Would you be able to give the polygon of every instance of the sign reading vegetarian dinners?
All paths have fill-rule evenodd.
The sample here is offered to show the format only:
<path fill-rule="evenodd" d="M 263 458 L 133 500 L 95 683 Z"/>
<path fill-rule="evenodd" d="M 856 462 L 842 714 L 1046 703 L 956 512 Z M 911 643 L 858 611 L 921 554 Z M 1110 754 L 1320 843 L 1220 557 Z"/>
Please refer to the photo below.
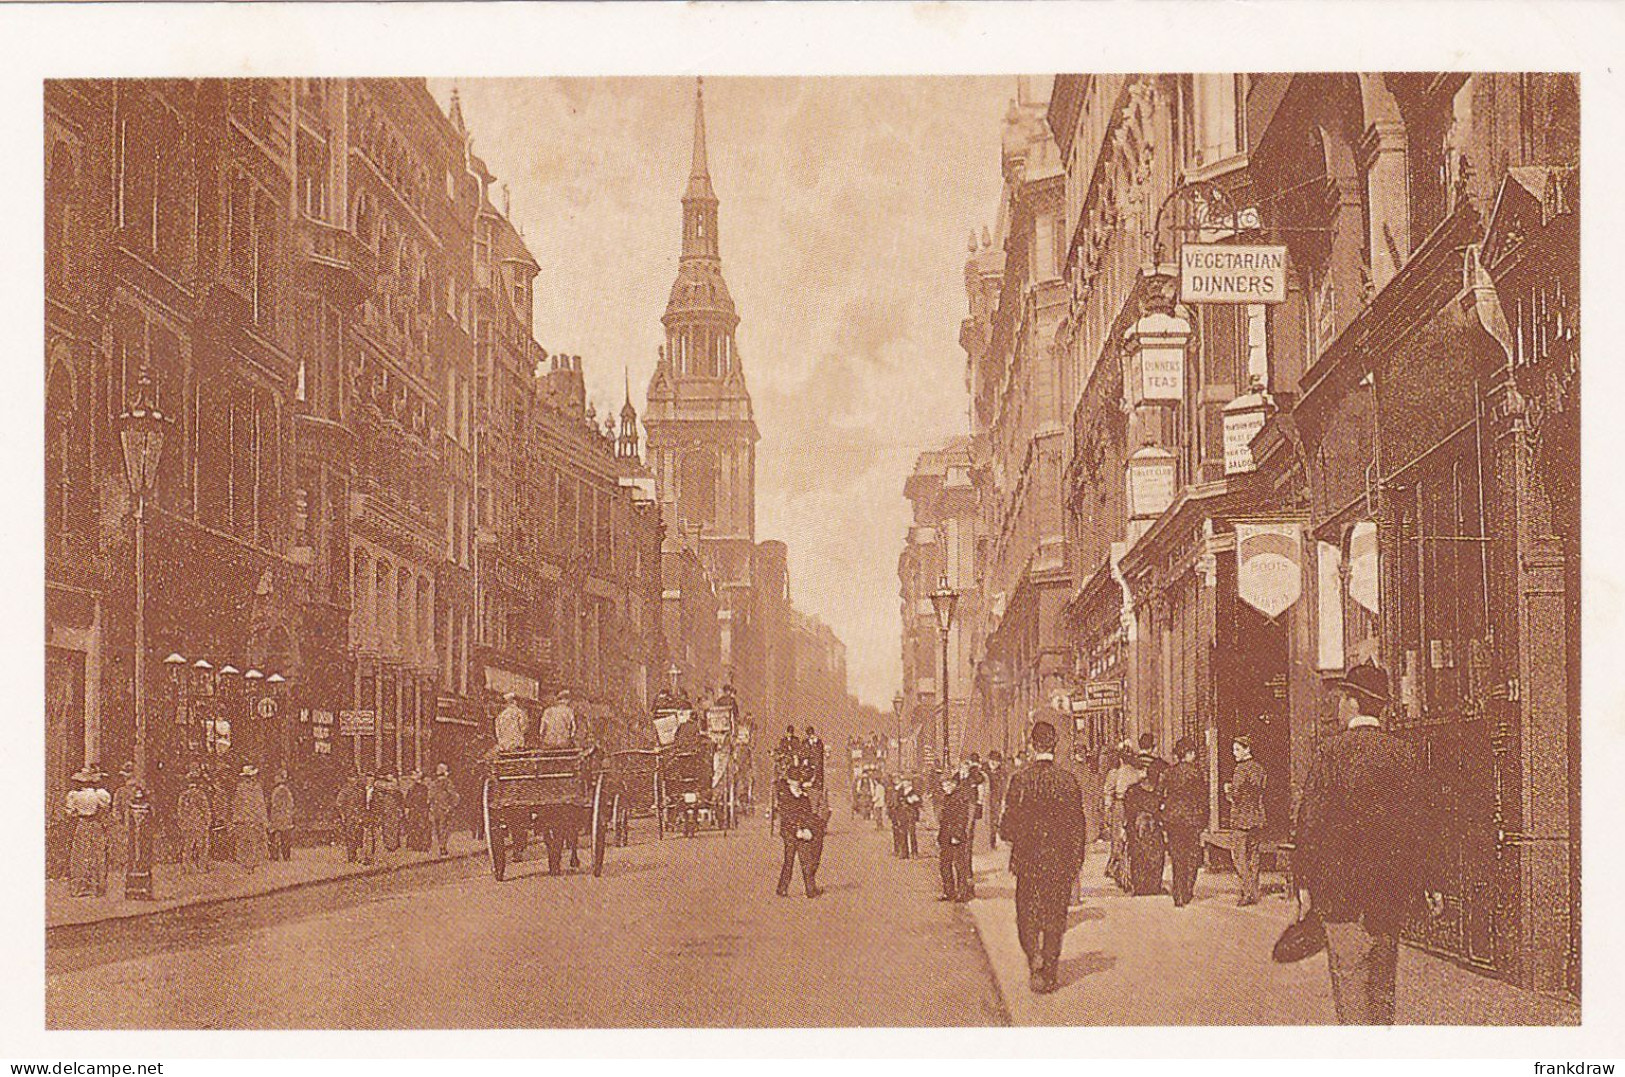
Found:
<path fill-rule="evenodd" d="M 1284 246 L 1189 244 L 1182 245 L 1180 258 L 1181 300 L 1185 303 L 1275 304 L 1285 301 L 1286 250 Z"/>

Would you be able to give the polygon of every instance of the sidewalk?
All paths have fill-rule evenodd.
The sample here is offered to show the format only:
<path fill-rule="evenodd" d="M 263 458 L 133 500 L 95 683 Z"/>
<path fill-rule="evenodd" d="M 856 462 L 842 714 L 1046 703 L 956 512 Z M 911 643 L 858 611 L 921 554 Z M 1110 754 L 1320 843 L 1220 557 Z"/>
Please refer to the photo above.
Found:
<path fill-rule="evenodd" d="M 399 849 L 373 865 L 346 862 L 344 849 L 332 846 L 296 847 L 289 862 L 267 862 L 251 873 L 232 862 L 214 862 L 207 873 L 184 874 L 178 864 L 155 864 L 153 870 L 155 901 L 135 901 L 123 899 L 123 872 L 109 872 L 109 890 L 105 897 L 74 897 L 67 879 L 46 880 L 46 929 L 141 916 L 170 909 L 250 897 L 346 878 L 384 873 L 441 859 L 435 855 Z M 448 860 L 484 854 L 486 847 L 465 832 L 450 835 Z"/>
<path fill-rule="evenodd" d="M 1200 874 L 1193 904 L 1177 910 L 1166 895 L 1130 898 L 1103 875 L 1107 851 L 1097 844 L 1085 866 L 1083 904 L 1070 910 L 1059 970 L 1060 989 L 1047 996 L 1032 994 L 1014 923 L 1014 878 L 1006 871 L 1008 846 L 992 853 L 983 845 L 974 858 L 977 896 L 968 906 L 1010 1013 L 1016 1025 L 1295 1025 L 1336 1023 L 1324 955 L 1286 966 L 1270 959 L 1270 949 L 1292 915 L 1278 884 L 1256 907 L 1236 907 L 1236 877 L 1231 874 Z M 1578 1025 L 1580 1013 L 1575 1003 L 1521 990 L 1403 945 L 1398 970 L 1397 1023 L 1405 1024 L 1484 1025 Z"/>

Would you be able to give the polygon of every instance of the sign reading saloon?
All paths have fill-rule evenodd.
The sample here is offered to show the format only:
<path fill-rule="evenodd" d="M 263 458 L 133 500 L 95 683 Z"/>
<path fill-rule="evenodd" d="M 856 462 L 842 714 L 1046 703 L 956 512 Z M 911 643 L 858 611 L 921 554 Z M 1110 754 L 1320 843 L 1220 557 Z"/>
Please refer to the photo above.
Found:
<path fill-rule="evenodd" d="M 1235 527 L 1238 595 L 1243 601 L 1273 619 L 1281 615 L 1297 601 L 1302 591 L 1302 544 L 1300 526 L 1295 523 L 1250 524 L 1237 523 Z"/>
<path fill-rule="evenodd" d="M 1285 246 L 1241 245 L 1222 245 L 1189 243 L 1180 248 L 1181 301 L 1187 304 L 1276 304 L 1285 301 L 1286 251 Z"/>

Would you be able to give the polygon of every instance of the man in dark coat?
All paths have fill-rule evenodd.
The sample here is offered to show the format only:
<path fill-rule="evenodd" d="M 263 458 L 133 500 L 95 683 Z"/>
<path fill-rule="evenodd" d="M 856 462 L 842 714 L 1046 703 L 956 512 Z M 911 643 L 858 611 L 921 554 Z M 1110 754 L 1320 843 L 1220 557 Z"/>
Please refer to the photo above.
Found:
<path fill-rule="evenodd" d="M 805 738 L 801 743 L 801 759 L 809 771 L 809 781 L 816 785 L 823 785 L 825 778 L 826 753 L 824 744 L 817 734 L 813 726 L 807 725 Z"/>
<path fill-rule="evenodd" d="M 939 900 L 965 902 L 973 897 L 971 856 L 972 846 L 972 816 L 974 804 L 974 787 L 970 782 L 962 780 L 958 773 L 952 773 L 944 780 L 938 829 L 939 859 L 942 893 Z"/>
<path fill-rule="evenodd" d="M 1383 730 L 1378 716 L 1389 703 L 1388 675 L 1372 662 L 1354 667 L 1338 685 L 1343 697 L 1338 710 L 1347 727 L 1320 744 L 1299 803 L 1293 868 L 1297 881 L 1324 922 L 1333 999 L 1340 1024 L 1393 1024 L 1399 930 L 1425 894 L 1434 915 L 1442 904 L 1431 888 L 1431 859 L 1425 850 L 1426 825 L 1416 756 L 1403 741 Z"/>
<path fill-rule="evenodd" d="M 1199 747 L 1194 738 L 1184 737 L 1175 746 L 1176 762 L 1165 773 L 1163 779 L 1163 817 L 1172 869 L 1172 896 L 1175 907 L 1185 907 L 1192 900 L 1201 858 L 1201 836 L 1208 819 L 1208 784 L 1204 769 L 1198 761 Z"/>
<path fill-rule="evenodd" d="M 1017 879 L 1015 901 L 1018 936 L 1029 963 L 1032 989 L 1039 994 L 1054 991 L 1071 884 L 1082 860 L 1084 827 L 1080 789 L 1075 777 L 1054 762 L 1057 733 L 1052 724 L 1039 720 L 1031 730 L 1032 762 L 1011 776 L 1005 802 L 1000 834 L 1011 846 L 1010 869 Z"/>
<path fill-rule="evenodd" d="M 995 749 L 990 754 L 987 768 L 988 784 L 987 812 L 989 824 L 988 828 L 990 847 L 995 850 L 998 846 L 998 837 L 1001 813 L 1009 777 L 1009 771 L 999 750 Z"/>
<path fill-rule="evenodd" d="M 799 859 L 806 897 L 813 898 L 822 894 L 816 886 L 814 866 L 812 856 L 816 822 L 814 810 L 807 786 L 810 774 L 802 766 L 793 766 L 779 781 L 778 797 L 779 809 L 778 822 L 783 848 L 783 856 L 776 892 L 778 896 L 786 897 L 796 864 Z"/>

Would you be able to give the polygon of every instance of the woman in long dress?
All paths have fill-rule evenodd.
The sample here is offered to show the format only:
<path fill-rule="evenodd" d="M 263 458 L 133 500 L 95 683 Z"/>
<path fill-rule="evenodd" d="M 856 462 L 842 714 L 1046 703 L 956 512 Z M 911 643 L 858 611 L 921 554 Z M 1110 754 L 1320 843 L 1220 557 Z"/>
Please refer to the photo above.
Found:
<path fill-rule="evenodd" d="M 420 772 L 414 772 L 410 777 L 410 785 L 404 796 L 404 826 L 406 847 L 411 851 L 428 852 L 431 848 L 431 838 L 430 799 L 428 786 Z"/>
<path fill-rule="evenodd" d="M 108 826 L 111 813 L 112 797 L 102 785 L 103 775 L 90 766 L 71 776 L 73 787 L 66 796 L 64 809 L 73 826 L 70 860 L 71 892 L 76 896 L 103 896 L 106 892 L 109 850 Z"/>
<path fill-rule="evenodd" d="M 1130 787 L 1123 797 L 1130 890 L 1136 896 L 1161 893 L 1166 851 L 1159 790 L 1149 774 L 1151 760 L 1142 756 L 1138 761 L 1138 768 L 1147 775 Z"/>
<path fill-rule="evenodd" d="M 269 811 L 265 792 L 257 777 L 259 768 L 246 764 L 242 769 L 232 802 L 231 826 L 234 852 L 237 862 L 251 873 L 268 859 L 268 844 Z"/>

